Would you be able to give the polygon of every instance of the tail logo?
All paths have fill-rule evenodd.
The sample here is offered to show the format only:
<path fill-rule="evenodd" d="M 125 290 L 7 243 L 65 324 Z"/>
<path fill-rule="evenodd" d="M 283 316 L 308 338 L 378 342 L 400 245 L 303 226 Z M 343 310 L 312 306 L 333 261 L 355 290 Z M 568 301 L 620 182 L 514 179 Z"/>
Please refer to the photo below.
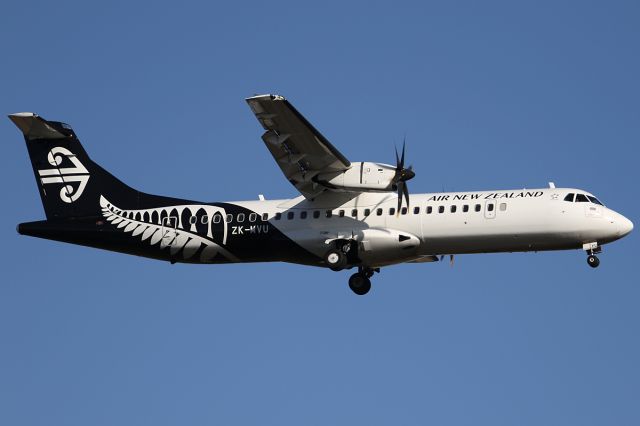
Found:
<path fill-rule="evenodd" d="M 50 169 L 43 169 L 38 171 L 42 185 L 57 183 L 63 184 L 59 194 L 63 202 L 68 203 L 72 203 L 78 200 L 86 187 L 89 177 L 89 172 L 72 152 L 65 148 L 61 147 L 54 147 L 49 152 L 47 156 L 48 163 L 55 167 Z M 73 167 L 60 167 L 66 157 Z M 71 185 L 73 183 L 78 185 Z"/>

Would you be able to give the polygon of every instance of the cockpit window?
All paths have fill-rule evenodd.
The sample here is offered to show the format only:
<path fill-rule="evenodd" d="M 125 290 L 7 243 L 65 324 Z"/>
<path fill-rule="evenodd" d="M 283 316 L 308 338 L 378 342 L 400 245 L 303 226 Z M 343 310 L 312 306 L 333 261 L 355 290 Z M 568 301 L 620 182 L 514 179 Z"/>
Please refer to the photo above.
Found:
<path fill-rule="evenodd" d="M 564 201 L 573 202 L 575 194 L 573 193 L 569 193 L 564 199 Z"/>
<path fill-rule="evenodd" d="M 586 195 L 582 194 L 577 194 L 576 197 L 575 202 L 589 202 L 589 200 Z"/>
<path fill-rule="evenodd" d="M 589 200 L 593 203 L 600 205 L 603 205 L 596 197 L 592 196 L 587 196 Z"/>

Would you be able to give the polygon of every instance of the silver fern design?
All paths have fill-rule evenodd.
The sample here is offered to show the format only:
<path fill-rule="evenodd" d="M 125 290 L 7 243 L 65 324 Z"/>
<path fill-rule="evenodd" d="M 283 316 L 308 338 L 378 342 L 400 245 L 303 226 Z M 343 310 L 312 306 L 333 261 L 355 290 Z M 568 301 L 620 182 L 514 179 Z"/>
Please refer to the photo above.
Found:
<path fill-rule="evenodd" d="M 222 245 L 226 244 L 227 234 L 226 211 L 222 208 L 205 205 L 187 205 L 137 210 L 123 210 L 114 205 L 101 195 L 100 202 L 103 216 L 110 223 L 133 237 L 137 237 L 153 246 L 158 244 L 160 249 L 169 248 L 171 257 L 181 255 L 184 260 L 190 259 L 200 250 L 200 262 L 210 262 L 219 254 L 231 261 L 237 262 L 239 259 L 214 241 L 213 218 L 218 215 L 223 230 Z M 202 224 L 206 226 L 206 237 L 199 234 L 196 225 L 201 225 L 197 221 L 197 216 L 190 214 L 187 224 L 182 223 L 183 212 L 188 209 L 190 213 L 204 210 Z M 178 213 L 172 216 L 171 212 Z M 154 223 L 155 219 L 160 223 Z"/>

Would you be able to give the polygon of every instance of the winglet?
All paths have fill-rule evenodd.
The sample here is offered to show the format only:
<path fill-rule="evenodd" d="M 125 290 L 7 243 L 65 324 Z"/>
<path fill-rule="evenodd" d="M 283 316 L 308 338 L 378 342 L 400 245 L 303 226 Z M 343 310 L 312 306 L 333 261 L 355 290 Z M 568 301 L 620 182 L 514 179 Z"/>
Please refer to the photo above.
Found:
<path fill-rule="evenodd" d="M 62 139 L 68 137 L 66 135 L 54 127 L 53 125 L 34 113 L 28 112 L 23 112 L 19 113 L 15 113 L 8 116 L 11 121 L 19 128 L 28 140 L 39 139 Z"/>

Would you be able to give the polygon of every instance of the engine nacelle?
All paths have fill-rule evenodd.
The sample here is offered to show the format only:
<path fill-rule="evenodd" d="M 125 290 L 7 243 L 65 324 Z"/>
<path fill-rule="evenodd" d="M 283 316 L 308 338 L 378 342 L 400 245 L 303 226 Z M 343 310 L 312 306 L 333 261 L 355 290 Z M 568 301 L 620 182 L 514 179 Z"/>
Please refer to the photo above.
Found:
<path fill-rule="evenodd" d="M 359 231 L 356 236 L 358 243 L 358 256 L 362 262 L 369 266 L 382 266 L 404 260 L 411 260 L 415 258 L 420 244 L 419 238 L 412 234 L 403 231 L 399 231 L 391 229 L 370 229 L 372 228 Z"/>
<path fill-rule="evenodd" d="M 392 180 L 396 172 L 396 168 L 390 165 L 370 162 L 359 162 L 352 163 L 350 168 L 343 172 L 319 174 L 313 179 L 318 183 L 329 188 L 334 190 L 351 191 L 377 191 L 384 192 L 393 190 Z"/>

